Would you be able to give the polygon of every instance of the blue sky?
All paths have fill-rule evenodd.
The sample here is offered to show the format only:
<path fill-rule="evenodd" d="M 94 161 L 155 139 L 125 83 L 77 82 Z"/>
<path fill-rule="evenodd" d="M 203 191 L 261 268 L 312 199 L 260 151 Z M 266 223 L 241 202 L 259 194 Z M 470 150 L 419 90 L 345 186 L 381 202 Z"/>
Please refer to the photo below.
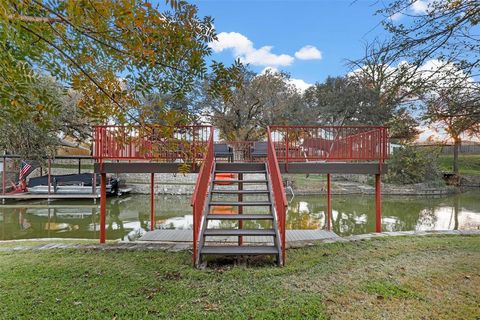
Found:
<path fill-rule="evenodd" d="M 215 20 L 214 24 L 221 41 L 214 48 L 212 58 L 229 64 L 239 55 L 249 61 L 252 69 L 258 72 L 269 66 L 291 73 L 292 78 L 302 80 L 308 83 L 322 82 L 327 76 L 341 75 L 347 73 L 346 59 L 354 59 L 362 56 L 364 42 L 375 37 L 386 38 L 388 35 L 379 24 L 383 17 L 374 14 L 379 7 L 374 0 L 314 0 L 306 1 L 268 0 L 257 1 L 247 0 L 199 0 L 193 1 L 199 8 L 201 15 L 211 15 Z M 305 46 L 314 46 L 318 51 L 309 47 L 296 57 L 295 53 Z M 261 48 L 269 45 L 273 48 Z"/>

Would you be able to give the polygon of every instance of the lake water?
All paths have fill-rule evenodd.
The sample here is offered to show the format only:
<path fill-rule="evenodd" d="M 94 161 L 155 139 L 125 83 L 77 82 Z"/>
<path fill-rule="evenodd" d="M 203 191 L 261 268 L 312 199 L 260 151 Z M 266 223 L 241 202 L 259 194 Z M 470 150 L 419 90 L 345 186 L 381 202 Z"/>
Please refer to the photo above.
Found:
<path fill-rule="evenodd" d="M 83 238 L 98 239 L 99 222 L 98 205 L 90 201 L 73 200 L 71 201 L 54 201 L 49 204 L 45 201 L 14 201 L 0 206 L 0 240 L 42 238 L 54 237 L 59 238 Z M 383 214 L 382 225 L 384 231 L 437 230 L 463 230 L 480 229 L 480 189 L 460 194 L 437 197 L 413 197 L 383 196 Z M 135 239 L 149 228 L 149 195 L 132 195 L 127 197 L 117 198 L 109 198 L 107 204 L 107 239 Z M 373 232 L 375 228 L 375 209 L 373 196 L 349 195 L 341 195 L 332 197 L 332 229 L 338 234 L 343 236 Z M 287 229 L 321 229 L 325 227 L 325 218 L 326 204 L 324 195 L 316 196 L 297 196 L 291 199 L 287 216 Z M 190 196 L 156 196 L 156 227 L 166 229 L 191 229 L 192 223 Z"/>

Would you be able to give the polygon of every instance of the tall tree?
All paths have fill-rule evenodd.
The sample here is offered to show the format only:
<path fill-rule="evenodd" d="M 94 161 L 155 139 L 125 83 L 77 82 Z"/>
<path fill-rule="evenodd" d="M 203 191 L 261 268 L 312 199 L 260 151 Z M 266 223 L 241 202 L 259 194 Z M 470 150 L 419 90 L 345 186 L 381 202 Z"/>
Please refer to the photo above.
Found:
<path fill-rule="evenodd" d="M 205 111 L 205 116 L 209 118 L 212 123 L 220 129 L 221 137 L 226 140 L 247 141 L 255 140 L 265 134 L 265 129 L 268 125 L 285 123 L 294 118 L 292 114 L 299 103 L 300 96 L 293 84 L 289 83 L 289 78 L 287 74 L 268 70 L 264 73 L 258 75 L 251 71 L 246 66 L 238 65 L 239 72 L 234 82 L 221 82 L 226 84 L 224 88 L 214 88 L 207 84 L 205 97 L 201 104 Z"/>
<path fill-rule="evenodd" d="M 478 83 L 474 86 L 467 86 L 462 82 L 455 85 L 450 85 L 446 87 L 442 86 L 437 87 L 436 90 L 430 91 L 424 98 L 427 106 L 424 117 L 430 124 L 439 126 L 444 128 L 446 134 L 453 140 L 454 146 L 453 172 L 457 174 L 459 173 L 458 159 L 459 151 L 462 141 L 462 136 L 473 136 L 480 137 L 480 114 L 476 115 L 472 115 L 469 110 L 480 110 L 480 87 Z"/>
<path fill-rule="evenodd" d="M 77 141 L 83 141 L 89 138 L 91 127 L 88 120 L 78 108 L 79 94 L 73 91 L 65 89 L 51 77 L 39 77 L 36 83 L 36 90 L 42 93 L 42 97 L 44 97 L 50 101 L 49 112 L 42 114 L 41 100 L 37 100 L 35 96 L 29 97 L 32 104 L 39 106 L 40 110 L 33 110 L 20 116 L 22 121 L 7 121 L 2 117 L 5 113 L 4 108 L 0 109 L 0 113 L 2 120 L 0 123 L 0 150 L 19 155 L 26 159 L 33 159 L 41 161 L 46 157 L 51 157 L 55 155 L 55 149 L 65 143 L 64 138 L 72 138 Z M 38 116 L 42 118 L 40 122 Z"/>
<path fill-rule="evenodd" d="M 463 76 L 464 80 L 480 74 L 480 35 L 478 31 L 480 20 L 480 6 L 478 0 L 447 1 L 401 0 L 393 0 L 384 8 L 378 12 L 386 17 L 383 23 L 386 30 L 390 32 L 392 38 L 374 51 L 378 54 L 388 55 L 391 63 L 395 62 L 406 61 L 415 68 L 415 73 L 424 72 L 420 67 L 432 59 L 442 60 L 442 66 L 448 68 L 451 64 L 463 72 L 457 76 Z M 479 109 L 469 109 L 465 111 L 473 116 L 480 113 Z M 447 74 L 443 68 L 437 68 L 435 72 Z M 400 17 L 400 21 L 394 19 Z"/>
<path fill-rule="evenodd" d="M 199 18 L 197 7 L 184 1 L 168 0 L 166 5 L 152 5 L 150 1 L 136 0 L 119 1 L 109 0 L 94 1 L 84 0 L 0 0 L 0 102 L 5 119 L 21 120 L 29 117 L 32 112 L 38 113 L 34 121 L 44 121 L 49 115 L 51 99 L 35 88 L 38 77 L 45 74 L 54 76 L 65 85 L 80 94 L 79 107 L 88 116 L 100 122 L 110 118 L 120 121 L 138 121 L 137 114 L 127 111 L 133 106 L 138 106 L 145 95 L 157 92 L 164 94 L 181 95 L 190 90 L 194 84 L 195 79 L 205 75 L 207 70 L 205 59 L 211 52 L 207 44 L 216 37 L 211 17 Z"/>

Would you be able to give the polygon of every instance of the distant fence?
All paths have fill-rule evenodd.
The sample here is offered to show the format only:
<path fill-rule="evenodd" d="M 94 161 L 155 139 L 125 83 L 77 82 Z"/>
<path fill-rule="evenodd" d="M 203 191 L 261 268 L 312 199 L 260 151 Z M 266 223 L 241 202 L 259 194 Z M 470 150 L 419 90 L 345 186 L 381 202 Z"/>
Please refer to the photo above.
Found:
<path fill-rule="evenodd" d="M 462 154 L 480 154 L 480 145 L 461 145 L 459 148 L 459 153 Z M 441 149 L 441 153 L 444 154 L 449 155 L 454 153 L 454 146 L 452 145 L 417 145 L 417 147 L 435 147 Z"/>

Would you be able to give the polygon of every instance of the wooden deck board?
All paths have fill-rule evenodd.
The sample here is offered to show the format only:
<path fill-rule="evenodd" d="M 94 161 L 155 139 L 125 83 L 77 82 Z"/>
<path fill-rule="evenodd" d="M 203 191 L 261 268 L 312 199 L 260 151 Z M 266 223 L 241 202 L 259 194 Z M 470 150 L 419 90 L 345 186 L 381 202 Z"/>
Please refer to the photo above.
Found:
<path fill-rule="evenodd" d="M 141 241 L 175 242 L 192 242 L 192 230 L 168 230 L 158 229 L 160 230 L 149 231 L 138 240 Z M 308 241 L 338 238 L 339 236 L 332 231 L 320 230 L 286 230 L 286 242 L 301 241 Z M 273 241 L 273 237 L 265 236 L 260 236 L 256 237 L 250 236 L 244 236 L 244 241 L 252 243 L 267 243 Z M 213 237 L 207 237 L 207 241 L 237 242 L 238 238 L 237 236 L 217 236 Z"/>

